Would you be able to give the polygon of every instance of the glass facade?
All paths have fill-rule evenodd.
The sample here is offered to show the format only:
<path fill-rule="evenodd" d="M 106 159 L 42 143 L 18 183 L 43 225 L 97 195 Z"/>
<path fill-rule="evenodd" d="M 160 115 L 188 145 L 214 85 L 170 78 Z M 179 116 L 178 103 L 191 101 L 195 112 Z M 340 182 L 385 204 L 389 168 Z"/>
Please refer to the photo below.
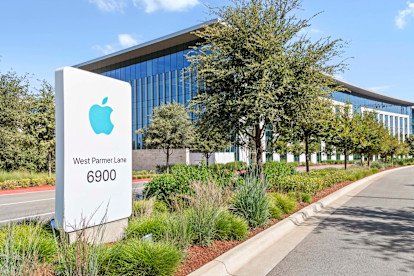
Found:
<path fill-rule="evenodd" d="M 196 85 L 194 75 L 183 76 L 184 68 L 190 65 L 185 56 L 189 53 L 189 46 L 195 45 L 197 41 L 187 43 L 149 54 L 120 63 L 94 70 L 94 72 L 110 77 L 129 82 L 132 87 L 132 131 L 133 149 L 143 149 L 143 139 L 142 134 L 136 134 L 136 130 L 146 127 L 150 122 L 152 112 L 155 107 L 165 104 L 176 102 L 187 106 L 189 100 L 197 93 Z M 390 126 L 392 130 L 396 133 L 401 129 L 401 133 L 408 134 L 408 124 L 413 131 L 414 127 L 413 116 L 413 111 L 411 107 L 395 105 L 366 98 L 349 93 L 343 92 L 337 92 L 332 95 L 334 100 L 342 102 L 348 102 L 353 105 L 354 110 L 360 110 L 360 107 L 365 107 L 377 110 L 407 115 L 409 116 L 409 121 L 395 118 L 387 115 L 380 115 L 379 120 Z M 229 151 L 235 150 L 233 146 Z M 266 158 L 271 158 L 269 154 Z M 280 157 L 283 161 L 284 156 Z"/>
<path fill-rule="evenodd" d="M 195 43 L 186 44 L 129 61 L 129 65 L 120 64 L 116 65 L 117 68 L 103 68 L 99 70 L 102 75 L 130 82 L 132 89 L 132 113 L 133 149 L 143 149 L 143 139 L 142 134 L 136 134 L 136 130 L 146 127 L 150 122 L 152 112 L 154 108 L 164 104 L 176 102 L 187 106 L 189 101 L 196 92 L 194 78 L 191 74 L 184 76 L 184 68 L 189 65 L 186 56 L 190 50 L 189 51 L 188 46 Z"/>

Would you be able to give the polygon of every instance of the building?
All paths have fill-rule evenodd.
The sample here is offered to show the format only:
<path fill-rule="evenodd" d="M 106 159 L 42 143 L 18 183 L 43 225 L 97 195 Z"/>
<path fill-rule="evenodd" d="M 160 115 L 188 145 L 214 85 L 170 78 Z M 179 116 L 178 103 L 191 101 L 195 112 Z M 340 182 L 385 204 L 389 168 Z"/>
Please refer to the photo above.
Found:
<path fill-rule="evenodd" d="M 75 67 L 125 81 L 130 82 L 132 87 L 132 125 L 134 158 L 145 159 L 158 154 L 153 152 L 144 156 L 140 155 L 139 150 L 143 149 L 143 143 L 142 134 L 135 134 L 136 130 L 142 128 L 149 124 L 153 108 L 166 103 L 178 102 L 186 105 L 196 92 L 193 78 L 182 79 L 183 69 L 189 65 L 185 57 L 189 51 L 189 47 L 195 45 L 199 38 L 190 33 L 201 28 L 205 25 L 214 24 L 218 20 L 212 20 L 139 45 L 76 65 Z M 394 98 L 371 91 L 338 79 L 337 83 L 349 89 L 351 93 L 338 92 L 333 95 L 336 104 L 342 104 L 346 102 L 352 104 L 354 110 L 373 110 L 377 112 L 381 122 L 402 139 L 413 132 L 413 109 L 414 103 Z M 249 159 L 246 151 L 242 149 L 235 149 L 229 145 L 229 151 L 222 153 L 217 153 L 212 156 L 211 162 L 223 163 L 230 162 L 235 159 L 245 161 Z M 180 151 L 178 155 L 182 157 L 172 162 L 198 163 L 201 159 L 200 154 Z M 341 159 L 345 157 L 340 155 L 328 156 L 321 153 L 312 156 L 311 160 L 315 162 L 328 159 Z M 289 154 L 285 157 L 288 162 L 295 161 L 304 161 L 304 156 L 294 156 Z M 275 154 L 262 157 L 266 159 L 281 160 L 281 156 Z M 160 159 L 153 159 L 151 162 L 161 164 Z"/>

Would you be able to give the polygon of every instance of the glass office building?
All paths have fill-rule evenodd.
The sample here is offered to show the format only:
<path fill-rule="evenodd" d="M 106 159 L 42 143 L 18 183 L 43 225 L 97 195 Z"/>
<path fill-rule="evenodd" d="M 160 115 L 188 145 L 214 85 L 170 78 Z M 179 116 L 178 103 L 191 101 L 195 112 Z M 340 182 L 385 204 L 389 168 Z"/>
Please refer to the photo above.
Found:
<path fill-rule="evenodd" d="M 144 128 L 149 124 L 153 110 L 157 106 L 168 103 L 176 102 L 186 105 L 191 98 L 197 93 L 193 75 L 183 76 L 184 68 L 189 65 L 186 56 L 189 52 L 189 47 L 196 45 L 198 38 L 190 33 L 205 25 L 216 23 L 218 20 L 212 20 L 143 44 L 138 45 L 115 53 L 74 66 L 79 68 L 129 82 L 132 87 L 132 111 L 133 149 L 143 149 L 142 134 L 134 134 L 137 129 Z M 338 84 L 347 87 L 352 93 L 337 92 L 333 96 L 334 100 L 340 102 L 348 102 L 353 105 L 354 110 L 359 111 L 362 107 L 379 111 L 379 119 L 397 134 L 406 135 L 413 132 L 413 112 L 412 107 L 414 103 L 397 99 L 366 90 L 351 84 L 338 80 Z"/>

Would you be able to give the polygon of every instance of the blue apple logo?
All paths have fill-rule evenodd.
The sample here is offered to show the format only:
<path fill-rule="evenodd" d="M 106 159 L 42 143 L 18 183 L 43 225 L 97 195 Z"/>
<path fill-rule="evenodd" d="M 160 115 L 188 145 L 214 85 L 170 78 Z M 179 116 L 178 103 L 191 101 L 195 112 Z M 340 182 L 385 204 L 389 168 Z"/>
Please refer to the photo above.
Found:
<path fill-rule="evenodd" d="M 109 135 L 112 131 L 114 127 L 110 119 L 111 114 L 113 110 L 111 107 L 107 106 L 94 105 L 90 108 L 89 113 L 89 118 L 91 126 L 93 130 L 96 134 L 100 134 L 103 133 L 107 135 Z M 102 105 L 106 104 L 108 100 L 108 96 L 102 100 Z"/>

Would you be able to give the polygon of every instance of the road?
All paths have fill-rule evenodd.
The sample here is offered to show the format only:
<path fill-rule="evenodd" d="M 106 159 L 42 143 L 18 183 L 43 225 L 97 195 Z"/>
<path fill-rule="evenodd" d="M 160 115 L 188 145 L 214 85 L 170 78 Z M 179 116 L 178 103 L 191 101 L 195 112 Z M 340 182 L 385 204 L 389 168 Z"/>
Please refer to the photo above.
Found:
<path fill-rule="evenodd" d="M 414 275 L 414 168 L 407 168 L 387 175 L 377 180 L 354 196 L 319 223 L 288 255 L 275 266 L 268 276 L 285 275 L 283 276 L 296 275 Z"/>
<path fill-rule="evenodd" d="M 48 219 L 54 217 L 55 199 L 55 191 L 44 191 L 40 192 L 33 192 L 16 194 L 0 195 L 0 225 L 4 225 L 12 221 L 34 218 Z M 144 182 L 140 182 L 136 183 L 132 183 L 133 191 L 133 197 L 136 198 L 143 194 L 142 193 L 144 188 Z"/>

